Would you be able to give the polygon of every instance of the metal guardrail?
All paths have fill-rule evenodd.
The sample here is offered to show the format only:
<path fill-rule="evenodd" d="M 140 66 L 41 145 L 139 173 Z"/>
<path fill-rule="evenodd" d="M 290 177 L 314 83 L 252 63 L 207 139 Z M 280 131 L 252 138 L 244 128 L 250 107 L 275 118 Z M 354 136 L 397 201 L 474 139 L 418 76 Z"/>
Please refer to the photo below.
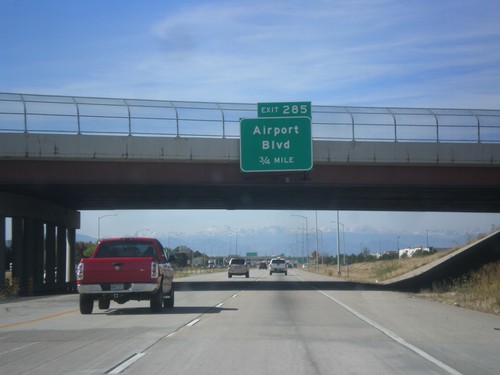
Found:
<path fill-rule="evenodd" d="M 221 138 L 239 138 L 239 119 L 257 117 L 257 104 L 219 103 L 149 100 L 24 94 L 12 93 L 0 93 L 0 133 L 53 133 L 82 135 L 91 134 L 136 136 L 194 137 Z M 314 140 L 410 142 L 500 143 L 500 110 L 444 109 L 353 107 L 312 105 L 312 132 Z"/>

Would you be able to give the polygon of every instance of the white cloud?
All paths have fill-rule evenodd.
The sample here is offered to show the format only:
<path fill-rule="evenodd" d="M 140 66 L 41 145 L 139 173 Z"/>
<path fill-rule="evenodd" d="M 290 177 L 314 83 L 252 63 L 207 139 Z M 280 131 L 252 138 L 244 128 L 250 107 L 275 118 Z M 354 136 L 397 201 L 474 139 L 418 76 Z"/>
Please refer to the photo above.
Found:
<path fill-rule="evenodd" d="M 185 3 L 159 11 L 154 18 L 142 17 L 142 34 L 125 35 L 109 33 L 98 37 L 100 48 L 89 51 L 101 54 L 94 56 L 82 56 L 70 50 L 63 63 L 79 67 L 61 81 L 55 76 L 36 74 L 36 82 L 15 82 L 24 91 L 76 95 L 105 96 L 179 100 L 255 102 L 269 100 L 310 100 L 317 104 L 400 106 L 498 107 L 499 98 L 500 34 L 494 14 L 498 8 L 490 2 L 443 1 L 402 2 L 394 1 L 316 1 L 312 3 L 301 1 L 263 1 L 241 2 L 213 1 L 207 2 Z M 40 61 L 41 65 L 54 63 L 58 61 Z M 116 46 L 106 52 L 105 45 Z M 37 65 L 29 65 L 36 71 Z"/>

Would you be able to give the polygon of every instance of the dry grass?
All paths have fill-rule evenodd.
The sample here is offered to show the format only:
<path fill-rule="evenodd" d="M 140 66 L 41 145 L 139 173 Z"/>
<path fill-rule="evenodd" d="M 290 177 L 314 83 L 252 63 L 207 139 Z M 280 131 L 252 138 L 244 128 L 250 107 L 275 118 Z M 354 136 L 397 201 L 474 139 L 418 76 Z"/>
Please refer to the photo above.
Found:
<path fill-rule="evenodd" d="M 432 290 L 425 290 L 418 294 L 423 297 L 444 303 L 451 304 L 474 310 L 500 315 L 500 261 L 496 261 L 485 265 L 478 270 L 456 279 L 450 284 L 433 285 Z"/>
<path fill-rule="evenodd" d="M 450 253 L 451 252 L 440 252 L 428 256 L 402 259 L 386 260 L 372 262 L 356 263 L 348 266 L 341 266 L 341 277 L 347 279 L 354 281 L 367 282 L 374 282 L 387 280 L 399 276 L 423 266 Z M 326 267 L 323 272 L 331 276 L 337 275 L 337 267 Z"/>

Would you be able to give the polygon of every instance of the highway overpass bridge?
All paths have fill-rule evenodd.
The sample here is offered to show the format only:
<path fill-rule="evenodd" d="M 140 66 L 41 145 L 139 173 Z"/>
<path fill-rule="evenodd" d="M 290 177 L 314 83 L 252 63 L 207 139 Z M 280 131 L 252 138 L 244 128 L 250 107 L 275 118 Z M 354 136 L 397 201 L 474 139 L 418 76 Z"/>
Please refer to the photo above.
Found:
<path fill-rule="evenodd" d="M 240 118 L 257 118 L 257 104 L 176 102 L 170 101 L 77 97 L 0 93 L 0 235 L 5 232 L 5 217 L 13 219 L 13 244 L 16 256 L 15 271 L 24 289 L 55 285 L 73 277 L 69 264 L 73 264 L 75 231 L 79 226 L 79 210 L 110 209 L 277 209 L 500 212 L 500 110 L 341 107 L 312 105 L 312 169 L 307 171 L 243 172 L 240 167 Z M 64 242 L 68 243 L 69 251 L 64 250 Z M 41 255 L 38 248 L 44 248 L 46 253 Z"/>

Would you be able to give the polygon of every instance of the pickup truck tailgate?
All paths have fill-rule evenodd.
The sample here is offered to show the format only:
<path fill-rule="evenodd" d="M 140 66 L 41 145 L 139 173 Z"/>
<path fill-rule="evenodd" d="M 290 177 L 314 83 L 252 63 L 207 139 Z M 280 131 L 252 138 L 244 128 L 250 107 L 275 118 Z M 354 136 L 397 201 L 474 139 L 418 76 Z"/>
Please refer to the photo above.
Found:
<path fill-rule="evenodd" d="M 132 258 L 96 258 L 92 259 L 92 262 L 86 262 L 85 258 L 82 262 L 84 264 L 84 276 L 80 283 L 85 284 L 105 283 L 144 282 L 151 282 L 151 268 L 152 258 L 140 258 L 134 257 Z"/>

